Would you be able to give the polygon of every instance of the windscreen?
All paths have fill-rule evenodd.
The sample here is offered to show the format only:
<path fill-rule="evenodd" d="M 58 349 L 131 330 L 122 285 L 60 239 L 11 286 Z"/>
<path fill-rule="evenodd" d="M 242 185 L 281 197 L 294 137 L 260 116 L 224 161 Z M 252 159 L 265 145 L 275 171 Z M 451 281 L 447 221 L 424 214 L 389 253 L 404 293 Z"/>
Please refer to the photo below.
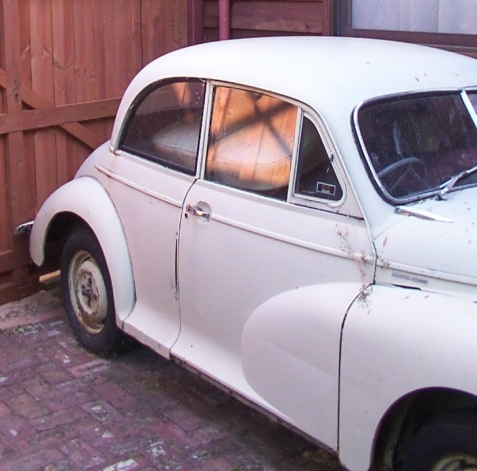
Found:
<path fill-rule="evenodd" d="M 395 201 L 414 200 L 443 190 L 452 180 L 452 190 L 477 183 L 477 172 L 462 173 L 477 166 L 477 130 L 476 125 L 477 93 L 452 93 L 433 96 L 408 96 L 372 103 L 362 107 L 358 113 L 358 124 L 367 160 L 378 185 L 386 196 Z"/>

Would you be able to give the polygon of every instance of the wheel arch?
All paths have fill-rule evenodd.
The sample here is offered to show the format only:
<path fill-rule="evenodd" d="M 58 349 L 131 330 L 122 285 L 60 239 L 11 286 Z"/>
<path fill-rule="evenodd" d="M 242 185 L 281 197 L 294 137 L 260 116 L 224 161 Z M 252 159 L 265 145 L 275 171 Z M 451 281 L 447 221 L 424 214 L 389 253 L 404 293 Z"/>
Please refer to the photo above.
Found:
<path fill-rule="evenodd" d="M 109 195 L 102 185 L 96 179 L 89 177 L 82 177 L 71 181 L 58 189 L 46 200 L 38 213 L 34 223 L 30 239 L 30 251 L 32 259 L 38 266 L 42 266 L 52 250 L 55 255 L 60 254 L 67 237 L 76 227 L 84 227 L 89 229 L 96 237 L 103 251 L 111 278 L 116 309 L 117 323 L 122 322 L 131 312 L 135 303 L 135 290 L 132 266 L 125 234 L 117 211 Z"/>
<path fill-rule="evenodd" d="M 447 388 L 428 388 L 412 392 L 402 397 L 389 407 L 382 419 L 376 432 L 372 454 L 371 470 L 378 470 L 395 469 L 402 460 L 404 450 L 418 430 L 431 419 L 451 413 L 470 410 L 477 411 L 477 396 L 463 391 Z"/>

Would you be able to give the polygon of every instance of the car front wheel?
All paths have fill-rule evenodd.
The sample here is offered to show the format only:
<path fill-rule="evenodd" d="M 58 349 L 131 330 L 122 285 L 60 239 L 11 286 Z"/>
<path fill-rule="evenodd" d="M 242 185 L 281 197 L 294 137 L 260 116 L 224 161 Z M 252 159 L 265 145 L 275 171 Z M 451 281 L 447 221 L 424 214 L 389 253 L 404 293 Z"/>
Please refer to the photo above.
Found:
<path fill-rule="evenodd" d="M 430 420 L 417 432 L 405 454 L 403 465 L 403 471 L 464 471 L 477 470 L 477 416 L 474 412 L 469 414 L 457 414 L 439 417 Z"/>
<path fill-rule="evenodd" d="M 64 246 L 61 258 L 61 281 L 62 291 L 66 312 L 73 330 L 82 344 L 92 352 L 107 355 L 117 352 L 123 340 L 123 336 L 116 324 L 114 302 L 110 277 L 104 255 L 99 243 L 92 232 L 84 228 L 80 228 L 71 233 Z"/>

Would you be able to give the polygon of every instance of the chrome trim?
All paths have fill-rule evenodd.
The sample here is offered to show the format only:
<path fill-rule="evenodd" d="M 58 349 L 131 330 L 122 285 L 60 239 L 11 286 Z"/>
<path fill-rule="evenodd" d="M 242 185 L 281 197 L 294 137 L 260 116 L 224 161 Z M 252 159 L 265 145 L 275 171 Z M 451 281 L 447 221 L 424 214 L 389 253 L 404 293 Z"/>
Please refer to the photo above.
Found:
<path fill-rule="evenodd" d="M 95 167 L 100 173 L 121 183 L 142 193 L 152 197 L 156 199 L 180 208 L 182 207 L 182 201 L 177 200 L 158 193 L 147 188 L 123 177 L 111 171 L 100 164 L 96 162 Z"/>
<path fill-rule="evenodd" d="M 417 217 L 417 218 L 425 220 L 432 221 L 447 223 L 453 223 L 455 220 L 431 212 L 426 210 L 418 209 L 413 207 L 409 207 L 397 206 L 395 209 L 395 213 L 400 215 Z"/>
<path fill-rule="evenodd" d="M 374 184 L 378 187 L 382 197 L 386 201 L 394 205 L 405 204 L 418 201 L 430 197 L 436 196 L 440 193 L 438 188 L 431 191 L 416 194 L 410 197 L 396 198 L 389 194 L 382 184 L 380 179 L 375 170 L 363 140 L 358 121 L 358 113 L 363 107 L 368 105 L 382 102 L 386 102 L 392 99 L 399 99 L 405 97 L 420 97 L 453 94 L 460 95 L 463 99 L 463 95 L 467 90 L 474 91 L 474 88 L 466 87 L 460 88 L 417 90 L 380 96 L 365 100 L 359 103 L 353 111 L 351 119 L 354 133 L 359 144 L 359 150 L 364 158 L 366 166 L 366 170 L 372 175 Z M 469 106 L 473 109 L 469 99 L 469 104 L 465 103 L 467 108 Z"/>
<path fill-rule="evenodd" d="M 15 236 L 19 236 L 25 234 L 30 234 L 34 223 L 34 221 L 33 220 L 19 225 L 15 228 Z"/>

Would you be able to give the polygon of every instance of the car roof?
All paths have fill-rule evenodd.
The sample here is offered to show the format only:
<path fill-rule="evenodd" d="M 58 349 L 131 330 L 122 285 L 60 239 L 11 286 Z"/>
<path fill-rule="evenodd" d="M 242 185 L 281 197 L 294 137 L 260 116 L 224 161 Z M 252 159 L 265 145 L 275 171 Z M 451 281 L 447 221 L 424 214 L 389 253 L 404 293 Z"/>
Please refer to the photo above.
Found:
<path fill-rule="evenodd" d="M 307 105 L 317 113 L 331 140 L 334 149 L 339 155 L 358 200 L 371 225 L 377 228 L 389 210 L 388 205 L 373 189 L 358 151 L 351 124 L 352 114 L 357 105 L 368 99 L 401 93 L 477 87 L 477 60 L 458 54 L 423 46 L 379 40 L 359 38 L 317 37 L 271 37 L 231 40 L 208 43 L 185 48 L 166 54 L 147 65 L 133 80 L 123 96 L 112 132 L 111 149 L 117 149 L 121 129 L 126 115 L 143 89 L 160 80 L 177 77 L 210 79 L 239 84 L 268 91 L 294 99 Z"/>
<path fill-rule="evenodd" d="M 272 91 L 299 100 L 326 114 L 333 108 L 338 112 L 348 114 L 359 103 L 370 98 L 411 91 L 443 89 L 477 86 L 477 60 L 462 55 L 424 46 L 387 41 L 357 38 L 319 37 L 264 37 L 212 42 L 184 48 L 165 55 L 148 64 L 134 79 L 124 95 L 118 114 L 121 121 L 139 91 L 158 80 L 175 77 L 195 77 L 230 82 Z M 115 126 L 116 133 L 120 130 Z"/>

